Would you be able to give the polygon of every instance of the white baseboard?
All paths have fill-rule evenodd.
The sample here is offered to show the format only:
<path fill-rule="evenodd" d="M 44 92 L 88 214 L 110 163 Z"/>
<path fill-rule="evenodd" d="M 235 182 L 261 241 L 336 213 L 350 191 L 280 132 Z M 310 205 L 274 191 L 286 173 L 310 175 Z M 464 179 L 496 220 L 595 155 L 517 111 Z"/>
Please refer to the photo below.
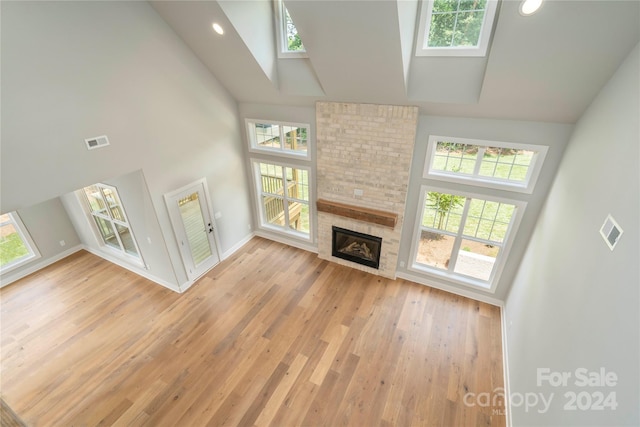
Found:
<path fill-rule="evenodd" d="M 293 239 L 289 239 L 282 237 L 266 232 L 260 230 L 256 230 L 254 234 L 259 237 L 274 241 L 313 253 L 318 253 L 318 249 L 310 244 L 305 243 L 297 241 Z"/>
<path fill-rule="evenodd" d="M 82 248 L 91 253 L 110 262 L 141 276 L 149 280 L 173 291 L 178 293 L 182 292 L 179 286 L 175 285 L 157 277 L 150 274 L 144 269 L 135 267 L 124 262 L 116 257 L 111 256 L 111 255 L 101 251 L 97 251 L 87 246 L 83 246 Z"/>
<path fill-rule="evenodd" d="M 255 232 L 254 234 L 253 232 L 249 234 L 244 238 L 222 254 L 221 256 L 221 260 L 225 260 L 231 256 L 240 249 L 246 244 L 254 237 L 255 237 Z"/>
<path fill-rule="evenodd" d="M 398 278 L 400 278 L 424 285 L 442 290 L 489 304 L 500 307 L 503 305 L 503 301 L 496 298 L 479 293 L 472 290 L 461 289 L 453 286 L 449 286 L 444 284 L 425 279 L 419 276 L 400 271 L 396 274 Z"/>
<path fill-rule="evenodd" d="M 35 263 L 27 268 L 14 273 L 7 274 L 0 277 L 0 288 L 8 285 L 12 283 L 52 264 L 84 248 L 83 245 L 77 245 L 75 246 L 44 260 L 40 259 L 40 261 Z"/>

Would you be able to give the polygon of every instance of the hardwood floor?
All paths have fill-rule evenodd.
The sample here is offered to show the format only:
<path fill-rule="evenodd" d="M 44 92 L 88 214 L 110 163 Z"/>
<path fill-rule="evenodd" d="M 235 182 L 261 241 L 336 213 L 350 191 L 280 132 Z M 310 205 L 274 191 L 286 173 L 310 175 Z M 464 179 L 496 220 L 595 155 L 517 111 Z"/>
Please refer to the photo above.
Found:
<path fill-rule="evenodd" d="M 318 259 L 317 255 L 256 237 L 233 256 L 219 265 L 181 296 L 84 251 L 75 254 L 1 290 L 1 396 L 28 426 L 138 425 L 165 426 L 240 425 L 311 426 L 402 426 L 505 425 L 504 407 L 465 406 L 464 393 L 492 392 L 503 385 L 500 319 L 499 308 L 402 280 L 392 281 Z"/>

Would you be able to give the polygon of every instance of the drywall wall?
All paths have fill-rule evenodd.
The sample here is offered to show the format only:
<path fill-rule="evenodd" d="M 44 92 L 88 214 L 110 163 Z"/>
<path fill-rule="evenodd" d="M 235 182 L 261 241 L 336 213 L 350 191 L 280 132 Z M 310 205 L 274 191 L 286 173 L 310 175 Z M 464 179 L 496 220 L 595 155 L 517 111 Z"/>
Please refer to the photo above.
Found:
<path fill-rule="evenodd" d="M 17 211 L 20 218 L 27 229 L 39 252 L 41 257 L 16 268 L 8 273 L 2 275 L 2 287 L 40 268 L 58 260 L 79 249 L 80 240 L 59 198 L 55 198 Z"/>
<path fill-rule="evenodd" d="M 236 102 L 147 2 L 1 2 L 2 66 L 2 135 L 1 184 L 3 212 L 24 208 L 97 182 L 143 169 L 155 212 L 179 283 L 187 281 L 162 195 L 203 177 L 208 181 L 213 209 L 221 214 L 217 224 L 223 253 L 245 239 L 250 232 L 251 213 Z M 112 145 L 92 151 L 86 149 L 83 139 L 106 134 Z"/>
<path fill-rule="evenodd" d="M 514 426 L 573 426 L 640 425 L 639 361 L 640 303 L 639 239 L 640 173 L 640 81 L 640 47 L 636 46 L 630 55 L 599 94 L 578 122 L 506 302 L 508 365 L 511 394 L 518 394 L 512 400 L 512 418 Z M 611 251 L 600 236 L 599 229 L 610 212 L 624 231 L 615 250 Z M 548 409 L 513 404 L 527 393 L 554 397 Z M 579 386 L 583 372 L 580 368 L 601 378 L 601 369 L 610 380 L 608 386 Z M 568 373 L 566 385 L 553 386 L 545 379 L 538 380 L 539 369 L 548 369 L 550 373 Z M 605 398 L 614 392 L 617 408 L 590 409 L 597 401 L 601 392 Z M 584 409 L 566 410 L 564 404 L 571 405 L 571 393 L 582 394 L 581 402 Z"/>
<path fill-rule="evenodd" d="M 122 176 L 101 181 L 116 188 L 138 246 L 144 266 L 125 256 L 117 254 L 113 249 L 104 246 L 98 234 L 92 219 L 83 203 L 82 199 L 76 196 L 76 192 L 69 193 L 60 197 L 83 244 L 86 248 L 136 272 L 175 290 L 179 290 L 179 283 L 173 270 L 164 240 L 146 184 L 142 171 L 136 171 Z"/>
<path fill-rule="evenodd" d="M 476 298 L 486 296 L 491 298 L 484 301 L 494 302 L 503 300 L 513 279 L 545 197 L 556 171 L 563 152 L 572 130 L 572 125 L 502 120 L 426 116 L 422 115 L 419 120 L 415 146 L 412 160 L 411 173 L 402 238 L 398 269 L 399 275 L 425 283 L 443 287 Z M 523 218 L 502 274 L 493 294 L 475 287 L 469 287 L 409 270 L 411 244 L 414 237 L 416 216 L 420 202 L 421 185 L 432 185 L 446 189 L 471 191 L 475 193 L 511 198 L 528 203 Z M 492 141 L 500 141 L 549 146 L 548 152 L 534 192 L 529 194 L 496 190 L 432 180 L 423 177 L 429 135 L 447 136 Z M 403 261 L 405 266 L 400 266 Z"/>

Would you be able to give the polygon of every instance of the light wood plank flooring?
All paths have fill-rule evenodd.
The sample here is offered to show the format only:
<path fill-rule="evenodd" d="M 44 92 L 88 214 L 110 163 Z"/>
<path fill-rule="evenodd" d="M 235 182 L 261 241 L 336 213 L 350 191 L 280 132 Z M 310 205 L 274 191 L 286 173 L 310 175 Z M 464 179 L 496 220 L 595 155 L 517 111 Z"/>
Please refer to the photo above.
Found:
<path fill-rule="evenodd" d="M 256 237 L 232 257 L 224 261 L 181 296 L 84 251 L 71 256 L 1 290 L 1 389 L 3 399 L 28 426 L 136 425 L 165 426 L 243 425 L 306 426 L 443 426 L 506 425 L 502 407 L 467 407 L 462 400 L 466 392 L 490 392 L 503 385 L 499 308 L 402 280 L 392 281 L 318 259 L 317 255 Z"/>

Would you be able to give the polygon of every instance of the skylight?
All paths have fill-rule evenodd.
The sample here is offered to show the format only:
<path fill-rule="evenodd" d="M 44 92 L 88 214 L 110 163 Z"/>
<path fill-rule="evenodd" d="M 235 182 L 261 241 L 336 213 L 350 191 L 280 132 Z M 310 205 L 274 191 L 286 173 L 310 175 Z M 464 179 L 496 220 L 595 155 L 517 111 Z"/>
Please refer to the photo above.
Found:
<path fill-rule="evenodd" d="M 416 55 L 421 56 L 485 56 L 487 49 L 497 5 L 497 0 L 425 0 L 422 8 Z"/>
<path fill-rule="evenodd" d="M 292 18 L 282 0 L 275 0 L 276 10 L 276 24 L 279 46 L 278 56 L 281 58 L 296 57 L 306 57 L 306 51 Z"/>

